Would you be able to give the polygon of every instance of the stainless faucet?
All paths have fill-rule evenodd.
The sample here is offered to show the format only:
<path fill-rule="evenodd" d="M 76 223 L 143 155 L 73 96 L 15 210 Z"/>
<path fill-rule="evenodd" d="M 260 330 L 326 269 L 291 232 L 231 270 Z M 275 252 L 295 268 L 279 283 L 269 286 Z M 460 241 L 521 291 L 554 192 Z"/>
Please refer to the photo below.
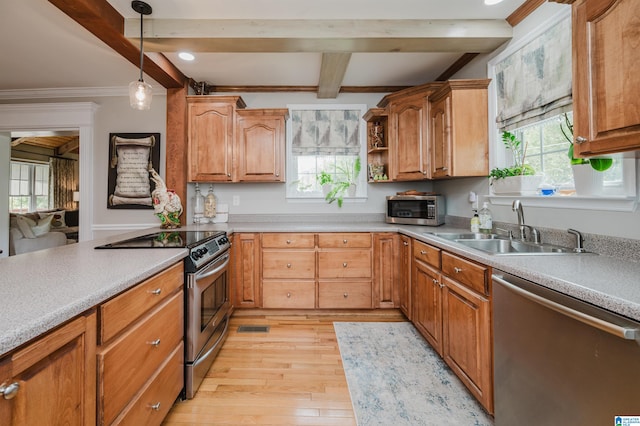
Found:
<path fill-rule="evenodd" d="M 525 224 L 523 209 L 522 205 L 519 199 L 515 199 L 512 204 L 512 210 L 516 212 L 518 217 L 518 225 L 520 232 L 520 238 L 522 241 L 526 241 L 526 229 L 528 228 L 530 232 L 530 236 L 532 237 L 534 243 L 541 243 L 540 233 L 537 229 L 531 226 Z"/>
<path fill-rule="evenodd" d="M 581 253 L 586 251 L 583 246 L 584 242 L 584 238 L 580 232 L 574 229 L 568 229 L 567 232 L 575 236 L 575 246 L 574 251 L 578 253 Z"/>

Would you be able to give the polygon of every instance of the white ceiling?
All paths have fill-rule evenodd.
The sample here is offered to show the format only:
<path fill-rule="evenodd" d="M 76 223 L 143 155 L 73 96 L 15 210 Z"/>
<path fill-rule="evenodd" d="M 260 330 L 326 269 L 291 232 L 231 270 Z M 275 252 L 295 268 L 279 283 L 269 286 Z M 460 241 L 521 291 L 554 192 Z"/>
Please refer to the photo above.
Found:
<path fill-rule="evenodd" d="M 0 6 L 0 53 L 4 61 L 0 68 L 0 92 L 48 88 L 124 87 L 138 76 L 137 67 L 126 60 L 46 0 L 2 0 Z M 427 20 L 448 19 L 504 19 L 520 6 L 525 0 L 506 0 L 495 6 L 485 6 L 482 0 L 235 0 L 147 0 L 154 12 L 146 19 L 241 19 L 245 20 L 290 19 L 328 20 L 343 19 Z M 233 53 L 228 52 L 196 53 L 196 60 L 190 63 L 180 60 L 175 52 L 162 52 L 188 77 L 214 85 L 240 86 L 253 85 L 318 85 L 322 52 Z M 371 53 L 353 52 L 342 84 L 349 86 L 404 86 L 421 84 L 433 80 L 461 56 L 461 52 L 389 52 Z M 108 0 L 124 18 L 140 18 L 131 8 L 131 0 Z M 145 77 L 154 87 L 159 84 Z"/>

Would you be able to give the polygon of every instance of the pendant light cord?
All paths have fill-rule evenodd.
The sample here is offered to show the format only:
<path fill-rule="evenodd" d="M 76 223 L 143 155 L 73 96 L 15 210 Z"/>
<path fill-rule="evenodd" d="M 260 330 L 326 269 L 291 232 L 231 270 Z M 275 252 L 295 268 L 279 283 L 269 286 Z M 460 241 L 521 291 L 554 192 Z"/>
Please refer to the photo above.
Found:
<path fill-rule="evenodd" d="M 140 76 L 139 81 L 142 82 L 143 80 L 143 62 L 144 58 L 143 47 L 143 14 L 141 10 L 140 17 Z"/>

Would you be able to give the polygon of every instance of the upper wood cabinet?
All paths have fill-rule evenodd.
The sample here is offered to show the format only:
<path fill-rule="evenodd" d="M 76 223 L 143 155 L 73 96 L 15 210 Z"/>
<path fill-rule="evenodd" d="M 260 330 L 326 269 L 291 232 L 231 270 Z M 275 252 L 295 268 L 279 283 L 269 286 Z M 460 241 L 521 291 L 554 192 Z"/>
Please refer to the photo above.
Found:
<path fill-rule="evenodd" d="M 575 152 L 579 155 L 584 156 L 640 149 L 640 50 L 638 44 L 640 37 L 640 2 L 636 0 L 577 0 L 573 5 L 573 84 L 574 138 L 577 142 Z"/>
<path fill-rule="evenodd" d="M 188 172 L 189 180 L 196 182 L 232 181 L 235 128 L 235 111 L 245 107 L 244 101 L 239 97 L 226 97 L 192 96 L 187 98 L 188 106 Z"/>
<path fill-rule="evenodd" d="M 187 98 L 188 104 L 188 173 L 189 181 L 196 182 L 285 182 L 285 122 L 288 115 L 288 109 L 245 109 L 245 104 L 241 97 L 234 96 L 191 96 Z"/>
<path fill-rule="evenodd" d="M 285 122 L 288 115 L 288 109 L 254 109 L 252 110 L 237 110 L 237 153 L 238 167 L 237 180 L 246 182 L 253 181 L 285 182 Z"/>
<path fill-rule="evenodd" d="M 445 83 L 443 87 L 429 97 L 429 147 L 430 154 L 429 179 L 456 177 L 483 176 L 488 175 L 488 101 L 487 88 L 490 80 L 452 80 Z"/>

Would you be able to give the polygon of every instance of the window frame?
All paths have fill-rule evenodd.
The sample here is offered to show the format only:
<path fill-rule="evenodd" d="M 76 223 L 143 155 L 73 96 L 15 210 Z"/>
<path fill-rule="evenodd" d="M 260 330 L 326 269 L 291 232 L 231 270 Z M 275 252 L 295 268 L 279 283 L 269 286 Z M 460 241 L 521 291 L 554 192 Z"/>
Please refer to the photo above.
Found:
<path fill-rule="evenodd" d="M 527 205 L 543 207 L 611 211 L 635 211 L 638 203 L 636 163 L 633 153 L 622 153 L 624 189 L 622 195 L 576 196 L 522 196 L 486 195 L 492 204 L 501 205 L 510 205 L 514 199 L 527 200 Z M 495 65 L 509 56 L 562 20 L 567 18 L 571 11 L 568 8 L 559 12 L 536 29 L 507 47 L 501 52 L 489 60 L 487 64 L 487 74 L 491 81 L 489 88 L 489 157 L 490 169 L 497 167 L 505 167 L 509 154 L 499 138 L 502 132 L 498 130 L 495 122 L 497 115 L 497 101 Z"/>
<path fill-rule="evenodd" d="M 19 159 L 11 159 L 9 163 L 10 170 L 9 173 L 9 206 L 11 206 L 11 197 L 28 197 L 29 201 L 28 212 L 32 212 L 48 210 L 51 204 L 50 177 L 50 166 L 48 163 L 32 161 L 28 161 Z M 11 183 L 15 180 L 12 176 L 13 164 L 18 164 L 21 166 L 28 166 L 28 177 L 29 195 L 13 195 L 11 191 Z M 37 198 L 46 196 L 41 194 L 36 194 L 36 167 L 45 167 L 47 170 L 47 207 L 38 211 L 37 204 Z M 13 210 L 9 209 L 10 213 L 24 213 L 26 212 Z M 17 179 L 21 181 L 23 179 Z"/>
<path fill-rule="evenodd" d="M 289 116 L 292 116 L 293 111 L 307 110 L 324 111 L 347 110 L 358 110 L 359 122 L 358 133 L 358 137 L 360 145 L 359 154 L 361 165 L 361 170 L 357 179 L 357 188 L 355 196 L 351 197 L 346 194 L 342 195 L 345 202 L 362 202 L 366 201 L 368 197 L 367 172 L 367 156 L 366 123 L 362 117 L 365 115 L 368 108 L 366 104 L 290 104 L 286 106 L 289 110 Z M 295 157 L 293 153 L 292 139 L 293 137 L 292 124 L 292 120 L 288 119 L 286 123 L 286 198 L 287 202 L 294 202 L 325 203 L 325 197 L 320 191 L 316 191 L 308 195 L 301 194 L 295 189 L 298 179 L 297 173 L 294 174 Z"/>

